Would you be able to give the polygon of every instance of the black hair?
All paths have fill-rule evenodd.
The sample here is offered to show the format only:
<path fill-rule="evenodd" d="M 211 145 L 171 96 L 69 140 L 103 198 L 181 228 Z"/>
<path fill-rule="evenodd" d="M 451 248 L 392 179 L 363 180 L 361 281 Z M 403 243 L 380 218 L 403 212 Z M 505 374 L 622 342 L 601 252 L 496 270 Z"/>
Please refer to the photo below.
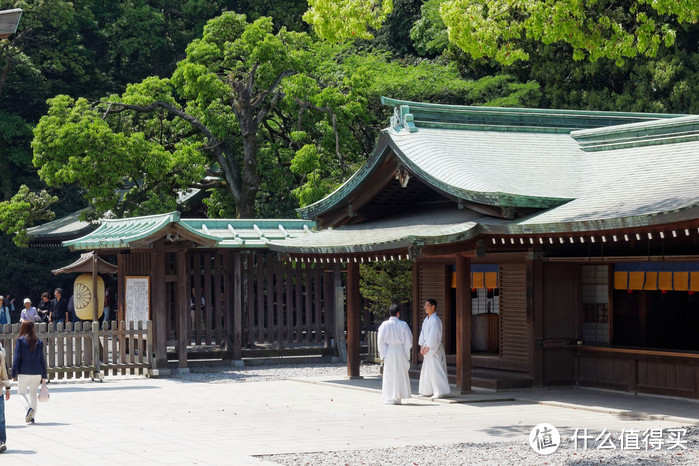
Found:
<path fill-rule="evenodd" d="M 399 311 L 400 310 L 398 305 L 394 303 L 389 307 L 389 315 L 392 316 L 397 316 L 397 315 Z"/>
<path fill-rule="evenodd" d="M 430 305 L 437 307 L 437 302 L 436 300 L 432 298 L 428 298 L 427 300 L 426 298 L 426 302 L 430 303 Z"/>

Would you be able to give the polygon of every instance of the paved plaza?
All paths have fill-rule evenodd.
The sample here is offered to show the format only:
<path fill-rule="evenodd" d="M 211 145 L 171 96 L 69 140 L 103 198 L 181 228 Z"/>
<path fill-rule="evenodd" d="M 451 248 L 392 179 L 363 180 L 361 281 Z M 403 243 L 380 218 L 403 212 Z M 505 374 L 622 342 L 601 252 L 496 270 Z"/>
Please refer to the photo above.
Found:
<path fill-rule="evenodd" d="M 585 428 L 591 431 L 674 427 L 699 424 L 699 404 L 691 401 L 634 396 L 600 391 L 567 389 L 497 393 L 478 393 L 435 402 L 414 397 L 401 406 L 384 405 L 377 390 L 380 385 L 379 377 L 372 376 L 359 380 L 347 380 L 341 377 L 324 377 L 258 382 L 230 383 L 200 383 L 175 379 L 151 379 L 139 377 L 107 377 L 103 383 L 84 381 L 57 381 L 50 384 L 51 402 L 39 405 L 36 425 L 24 425 L 24 414 L 14 388 L 11 399 L 6 403 L 8 451 L 0 456 L 1 465 L 62 464 L 174 464 L 273 464 L 254 457 L 260 455 L 443 444 L 466 442 L 497 442 L 521 440 L 525 446 L 533 426 L 546 422 L 562 430 Z"/>

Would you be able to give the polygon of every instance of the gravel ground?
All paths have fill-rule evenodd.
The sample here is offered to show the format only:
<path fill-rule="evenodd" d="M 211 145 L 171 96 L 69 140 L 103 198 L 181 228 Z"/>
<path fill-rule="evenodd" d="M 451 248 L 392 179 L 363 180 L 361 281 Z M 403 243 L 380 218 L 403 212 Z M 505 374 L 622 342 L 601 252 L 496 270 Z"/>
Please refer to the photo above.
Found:
<path fill-rule="evenodd" d="M 526 442 L 488 443 L 464 443 L 435 446 L 417 446 L 398 448 L 359 450 L 259 456 L 262 459 L 287 466 L 366 465 L 376 466 L 401 465 L 415 466 L 480 465 L 565 465 L 587 466 L 604 464 L 609 465 L 636 465 L 640 466 L 663 465 L 699 465 L 699 428 L 689 427 L 683 439 L 687 439 L 686 450 L 679 448 L 668 450 L 664 447 L 661 451 L 632 450 L 574 450 L 571 445 L 565 444 L 554 453 L 546 456 L 537 454 Z M 619 449 L 618 439 L 616 444 Z"/>
<path fill-rule="evenodd" d="M 553 454 L 544 456 L 535 452 L 527 442 L 478 443 L 465 443 L 431 446 L 416 446 L 396 448 L 332 451 L 296 454 L 266 455 L 258 458 L 288 466 L 353 466 L 357 465 L 378 466 L 400 465 L 416 466 L 483 465 L 568 465 L 582 466 L 606 464 L 647 466 L 654 465 L 699 465 L 699 427 L 690 426 L 682 437 L 686 449 L 679 448 L 669 449 L 667 443 L 659 450 L 645 450 L 642 443 L 639 450 L 620 450 L 618 433 L 612 433 L 612 440 L 618 449 L 612 450 L 596 450 L 598 443 L 591 440 L 587 450 L 573 448 L 573 443 L 569 438 L 572 432 L 562 432 L 561 447 Z M 217 366 L 190 368 L 190 373 L 174 375 L 175 379 L 205 383 L 237 383 L 282 380 L 301 377 L 346 376 L 346 364 L 324 364 L 289 364 L 241 367 Z M 366 365 L 361 367 L 363 375 L 379 375 L 379 365 Z M 666 430 L 663 434 L 667 442 L 668 434 Z"/>
<path fill-rule="evenodd" d="M 281 380 L 304 377 L 347 376 L 347 365 L 338 363 L 328 363 L 326 364 L 289 364 L 254 366 L 239 367 L 223 366 L 215 366 L 190 368 L 190 373 L 176 374 L 172 378 L 189 381 L 208 383 L 228 383 L 259 382 Z M 361 369 L 362 375 L 378 375 L 380 365 L 363 365 Z"/>

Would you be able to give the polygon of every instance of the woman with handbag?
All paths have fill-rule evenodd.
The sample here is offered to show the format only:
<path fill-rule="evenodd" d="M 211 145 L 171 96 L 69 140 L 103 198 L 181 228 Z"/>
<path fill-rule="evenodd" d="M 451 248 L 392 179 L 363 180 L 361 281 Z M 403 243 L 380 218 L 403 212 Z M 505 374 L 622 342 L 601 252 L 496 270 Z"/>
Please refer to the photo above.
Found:
<path fill-rule="evenodd" d="M 26 321 L 21 324 L 19 336 L 17 340 L 14 355 L 12 372 L 13 380 L 18 381 L 18 393 L 22 399 L 27 410 L 25 417 L 27 423 L 33 423 L 37 409 L 37 392 L 39 385 L 47 380 L 47 371 L 43 343 L 35 334 L 35 329 L 34 322 L 30 321 Z M 29 398 L 27 398 L 27 389 L 29 389 Z"/>

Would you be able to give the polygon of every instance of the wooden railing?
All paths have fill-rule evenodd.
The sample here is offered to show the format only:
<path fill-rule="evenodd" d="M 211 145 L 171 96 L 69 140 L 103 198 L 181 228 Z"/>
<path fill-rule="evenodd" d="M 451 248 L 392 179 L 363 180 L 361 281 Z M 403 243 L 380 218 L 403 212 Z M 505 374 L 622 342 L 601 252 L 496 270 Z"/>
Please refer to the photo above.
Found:
<path fill-rule="evenodd" d="M 152 321 L 142 322 L 118 322 L 114 321 L 101 326 L 96 322 L 61 323 L 57 325 L 44 323 L 37 325 L 37 336 L 43 341 L 49 379 L 67 379 L 88 378 L 101 380 L 104 375 L 130 374 L 147 375 L 152 363 Z M 0 343 L 5 347 L 7 364 L 11 367 L 15 345 L 19 332 L 20 324 L 6 324 L 0 328 Z"/>
<path fill-rule="evenodd" d="M 366 331 L 367 351 L 367 356 L 365 361 L 370 362 L 375 362 L 379 363 L 382 362 L 379 354 L 378 345 L 378 331 Z"/>

